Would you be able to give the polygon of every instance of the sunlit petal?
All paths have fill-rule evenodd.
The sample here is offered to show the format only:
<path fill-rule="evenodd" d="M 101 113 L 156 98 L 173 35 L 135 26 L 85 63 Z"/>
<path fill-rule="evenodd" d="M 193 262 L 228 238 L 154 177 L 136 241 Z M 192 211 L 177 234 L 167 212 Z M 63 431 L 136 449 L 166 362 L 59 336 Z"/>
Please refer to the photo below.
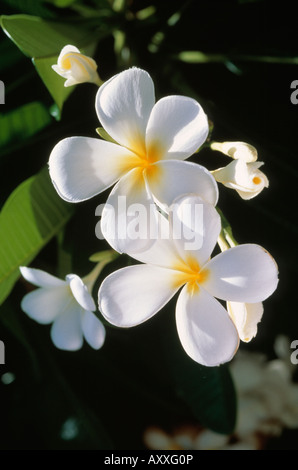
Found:
<path fill-rule="evenodd" d="M 173 296 L 178 288 L 174 281 L 175 272 L 168 269 L 147 265 L 136 265 L 123 268 L 110 274 L 103 282 L 99 290 L 99 309 L 107 321 L 114 325 L 121 327 L 131 327 L 142 323 L 150 318 L 158 312 Z"/>
<path fill-rule="evenodd" d="M 100 193 L 113 184 L 127 171 L 134 167 L 136 156 L 126 149 L 116 144 L 93 138 L 81 137 L 70 137 L 59 142 L 54 148 L 50 156 L 49 163 L 49 170 L 52 181 L 59 195 L 68 202 L 78 202 L 86 200 Z"/>
<path fill-rule="evenodd" d="M 161 161 L 155 164 L 159 171 L 146 174 L 148 185 L 152 193 L 161 206 L 168 210 L 169 206 L 173 203 L 176 198 L 189 193 L 195 193 L 207 202 L 215 206 L 218 199 L 218 188 L 215 180 L 208 170 L 204 167 L 195 163 L 191 162 L 175 160 L 169 160 L 165 161 Z"/>
<path fill-rule="evenodd" d="M 67 284 L 62 280 L 42 270 L 34 268 L 24 267 L 26 266 L 21 266 L 20 269 L 22 276 L 29 282 L 36 286 L 41 287 L 53 287 L 58 286 L 56 287 L 62 286 Z"/>
<path fill-rule="evenodd" d="M 193 193 L 176 199 L 170 208 L 170 224 L 172 229 L 173 239 L 181 258 L 185 260 L 191 256 L 195 258 L 201 267 L 208 261 L 215 246 L 221 229 L 221 222 L 219 214 L 213 205 L 207 203 L 201 198 Z"/>
<path fill-rule="evenodd" d="M 178 334 L 183 347 L 188 355 L 195 361 L 206 366 L 216 366 L 231 360 L 238 348 L 239 342 L 237 331 L 227 312 L 222 305 L 202 288 L 191 296 L 188 291 L 188 286 L 185 286 L 179 295 L 176 308 L 176 318 Z"/>
<path fill-rule="evenodd" d="M 148 191 L 143 176 L 143 172 L 141 168 L 136 168 L 120 179 L 111 192 L 103 209 L 101 221 L 101 231 L 103 236 L 114 249 L 119 252 L 134 254 L 148 249 L 154 241 L 154 235 L 157 230 L 157 212 L 156 207 L 151 195 Z"/>
<path fill-rule="evenodd" d="M 191 98 L 183 96 L 168 96 L 161 99 L 156 103 L 151 112 L 146 131 L 146 147 L 150 154 L 150 149 L 160 146 L 164 152 L 160 155 L 161 159 L 177 159 L 184 160 L 193 154 L 205 141 L 208 135 L 209 130 L 207 117 L 198 102 Z"/>
<path fill-rule="evenodd" d="M 120 144 L 133 150 L 138 150 L 140 147 L 144 152 L 145 144 L 145 132 L 150 113 L 154 105 L 155 101 L 154 87 L 153 82 L 149 74 L 143 70 L 133 67 L 113 77 L 102 85 L 98 91 L 96 99 L 96 110 L 100 121 L 102 125 L 111 137 Z"/>
<path fill-rule="evenodd" d="M 216 256 L 206 264 L 206 268 L 209 274 L 203 286 L 214 296 L 224 300 L 239 302 L 256 303 L 264 300 L 274 292 L 278 283 L 278 269 L 276 263 L 269 253 L 263 247 L 253 244 L 242 244 L 229 249 Z"/>

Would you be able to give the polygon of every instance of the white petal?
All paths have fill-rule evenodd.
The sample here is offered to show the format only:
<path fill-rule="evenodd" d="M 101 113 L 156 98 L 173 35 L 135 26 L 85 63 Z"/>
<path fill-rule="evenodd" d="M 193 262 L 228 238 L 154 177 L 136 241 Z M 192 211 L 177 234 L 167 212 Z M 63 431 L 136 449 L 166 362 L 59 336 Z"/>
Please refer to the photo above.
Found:
<path fill-rule="evenodd" d="M 227 308 L 228 312 L 234 323 L 238 331 L 240 339 L 245 342 L 249 342 L 252 338 L 256 336 L 257 332 L 257 325 L 261 320 L 263 313 L 263 306 L 262 302 L 254 303 L 227 302 Z"/>
<path fill-rule="evenodd" d="M 221 299 L 231 301 L 252 303 L 261 302 L 271 295 L 276 289 L 278 282 L 278 271 L 276 263 L 269 253 L 265 249 L 258 245 L 252 244 L 242 244 L 229 249 L 216 256 L 204 266 L 208 271 L 208 275 L 203 286 L 213 295 Z"/>
<path fill-rule="evenodd" d="M 115 251 L 128 253 L 132 256 L 136 253 L 146 250 L 154 243 L 157 230 L 157 212 L 155 204 L 150 194 L 147 190 L 143 176 L 142 169 L 136 168 L 120 179 L 111 192 L 105 205 L 102 212 L 101 225 L 101 233 Z"/>
<path fill-rule="evenodd" d="M 79 49 L 76 47 L 72 45 L 67 45 L 63 47 L 59 55 L 58 60 L 58 64 L 62 69 L 63 67 L 63 59 L 66 54 L 71 53 L 80 53 Z"/>
<path fill-rule="evenodd" d="M 81 137 L 70 137 L 59 142 L 54 148 L 50 156 L 49 165 L 50 176 L 55 187 L 60 196 L 67 201 L 72 202 L 78 202 L 86 200 L 100 193 L 113 184 L 124 174 L 133 167 L 136 156 L 127 150 L 116 144 L 93 138 Z"/>
<path fill-rule="evenodd" d="M 158 312 L 173 296 L 179 287 L 175 283 L 175 277 L 176 273 L 168 269 L 147 265 L 135 265 L 123 268 L 110 274 L 103 282 L 99 290 L 99 308 L 105 319 L 112 324 L 119 327 L 131 327 L 142 323 L 150 318 Z"/>
<path fill-rule="evenodd" d="M 172 230 L 174 241 L 182 259 L 186 261 L 190 255 L 194 257 L 201 267 L 208 261 L 215 246 L 221 229 L 221 220 L 217 211 L 214 206 L 206 202 L 201 198 L 193 194 L 190 194 L 176 199 L 170 208 L 170 223 Z"/>
<path fill-rule="evenodd" d="M 88 290 L 87 286 L 85 285 L 80 277 L 74 274 L 70 274 L 65 277 L 69 283 L 70 288 L 74 297 L 83 309 L 92 311 L 96 310 L 96 306 L 92 297 Z"/>
<path fill-rule="evenodd" d="M 168 96 L 159 100 L 153 108 L 149 119 L 146 131 L 146 147 L 149 154 L 151 148 L 159 148 L 163 150 L 160 159 L 177 159 L 184 160 L 193 154 L 205 141 L 208 135 L 209 130 L 207 117 L 198 102 L 191 98 L 183 96 Z"/>
<path fill-rule="evenodd" d="M 176 160 L 168 160 L 166 161 L 161 161 L 155 164 L 159 171 L 146 174 L 146 176 L 150 190 L 160 205 L 167 210 L 177 197 L 191 193 L 195 193 L 207 202 L 215 206 L 218 199 L 218 189 L 216 181 L 209 171 L 204 167 L 195 163 Z"/>
<path fill-rule="evenodd" d="M 65 282 L 63 286 L 55 287 L 39 288 L 27 294 L 22 300 L 21 307 L 28 316 L 41 324 L 49 324 L 66 309 L 71 300 L 71 296 L 66 284 Z"/>
<path fill-rule="evenodd" d="M 133 258 L 144 263 L 151 264 L 157 266 L 163 267 L 170 268 L 177 264 L 177 260 L 180 259 L 180 255 L 174 242 L 171 231 L 169 223 L 167 216 L 158 212 L 157 217 L 158 224 L 157 227 L 157 231 L 154 243 L 147 250 L 132 254 Z"/>
<path fill-rule="evenodd" d="M 212 172 L 212 173 L 216 180 L 228 188 L 235 189 L 241 197 L 241 198 L 246 200 L 251 199 L 259 194 L 264 188 L 269 186 L 268 180 L 265 174 L 258 169 L 264 162 L 258 162 L 246 163 L 242 160 L 235 160 L 223 168 L 220 168 Z"/>
<path fill-rule="evenodd" d="M 220 303 L 206 292 L 203 288 L 199 288 L 199 291 L 192 295 L 188 291 L 187 284 L 182 290 L 177 301 L 176 312 L 176 318 L 178 334 L 183 347 L 188 355 L 195 361 L 206 366 L 216 366 L 231 360 L 238 349 L 239 341 L 237 331 L 227 312 Z"/>
<path fill-rule="evenodd" d="M 21 266 L 20 269 L 22 276 L 29 282 L 36 286 L 41 287 L 53 287 L 57 286 L 57 287 L 61 286 L 66 285 L 65 281 L 62 280 L 44 271 L 38 269 L 25 267 L 26 266 Z"/>
<path fill-rule="evenodd" d="M 113 77 L 102 85 L 98 91 L 96 99 L 96 110 L 100 121 L 102 125 L 111 137 L 120 144 L 128 148 L 136 150 L 140 147 L 144 151 L 145 143 L 145 131 L 150 114 L 155 102 L 154 87 L 153 82 L 149 74 L 143 70 L 133 67 Z"/>
<path fill-rule="evenodd" d="M 64 350 L 68 350 L 73 351 L 77 350 L 81 348 L 83 344 L 83 336 L 81 322 L 81 317 L 83 310 L 75 301 L 73 298 L 72 301 L 64 312 L 56 318 L 52 326 L 51 331 L 51 337 L 54 344 L 57 348 Z"/>
<path fill-rule="evenodd" d="M 246 187 L 250 184 L 249 177 L 248 167 L 246 163 L 242 160 L 235 160 L 231 162 L 225 167 L 220 168 L 212 172 L 213 175 L 217 181 L 227 186 L 228 187 L 235 188 L 235 186 L 242 189 Z"/>
<path fill-rule="evenodd" d="M 105 339 L 106 335 L 106 331 L 104 326 L 101 321 L 97 318 L 95 314 L 90 311 L 84 311 L 82 315 L 82 328 L 84 336 L 89 345 L 94 349 L 98 350 L 103 346 Z"/>
<path fill-rule="evenodd" d="M 214 150 L 217 150 L 229 156 L 234 159 L 239 159 L 245 162 L 253 162 L 257 160 L 258 154 L 256 148 L 249 144 L 244 142 L 237 141 L 235 142 L 213 142 L 210 147 Z"/>

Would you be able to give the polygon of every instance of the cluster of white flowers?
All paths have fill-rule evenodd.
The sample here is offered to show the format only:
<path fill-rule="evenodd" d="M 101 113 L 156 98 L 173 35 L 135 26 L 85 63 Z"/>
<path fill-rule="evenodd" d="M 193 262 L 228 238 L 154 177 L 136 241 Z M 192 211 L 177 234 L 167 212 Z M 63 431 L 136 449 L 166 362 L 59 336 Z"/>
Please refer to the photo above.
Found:
<path fill-rule="evenodd" d="M 245 199 L 255 196 L 269 183 L 264 174 L 258 170 L 256 149 L 243 143 L 213 143 L 213 149 L 222 151 L 236 159 L 225 168 L 211 172 L 201 165 L 186 160 L 198 150 L 206 140 L 209 132 L 207 116 L 198 102 L 186 96 L 168 96 L 156 101 L 153 81 L 146 71 L 133 67 L 118 74 L 100 86 L 96 96 L 96 111 L 100 122 L 109 140 L 83 137 L 65 138 L 56 145 L 50 155 L 49 168 L 51 179 L 59 195 L 66 201 L 76 203 L 90 199 L 113 185 L 101 215 L 101 229 L 103 236 L 115 251 L 126 254 L 143 263 L 123 268 L 110 274 L 101 284 L 98 295 L 98 307 L 103 317 L 111 324 L 120 327 L 132 327 L 147 320 L 158 312 L 182 288 L 177 301 L 176 321 L 179 338 L 187 354 L 194 360 L 206 366 L 215 366 L 231 360 L 239 346 L 239 339 L 249 341 L 256 333 L 263 310 L 262 302 L 275 291 L 278 281 L 277 264 L 265 249 L 255 244 L 234 245 L 221 242 L 221 218 L 217 210 L 218 188 L 216 180 L 236 190 Z M 52 337 L 57 346 L 73 350 L 81 346 L 83 334 L 93 347 L 100 347 L 104 337 L 98 320 L 92 312 L 96 311 L 90 287 L 74 275 L 67 276 L 66 281 L 59 281 L 24 267 L 21 272 L 28 280 L 42 287 L 42 291 L 30 293 L 23 301 L 23 308 L 30 316 L 43 323 L 53 322 Z M 72 71 L 77 75 L 77 66 L 85 67 L 85 60 L 71 60 L 72 52 L 67 45 L 66 56 L 60 55 L 60 65 L 66 67 L 70 81 Z M 218 241 L 223 253 L 210 258 Z M 96 338 L 90 341 L 91 323 L 97 326 L 92 331 Z M 71 312 L 73 310 L 73 326 L 69 328 Z M 41 309 L 43 299 L 50 306 Z M 50 297 L 54 299 L 53 308 L 48 301 Z M 140 218 L 140 206 L 144 210 Z M 221 302 L 227 302 L 227 310 Z"/>

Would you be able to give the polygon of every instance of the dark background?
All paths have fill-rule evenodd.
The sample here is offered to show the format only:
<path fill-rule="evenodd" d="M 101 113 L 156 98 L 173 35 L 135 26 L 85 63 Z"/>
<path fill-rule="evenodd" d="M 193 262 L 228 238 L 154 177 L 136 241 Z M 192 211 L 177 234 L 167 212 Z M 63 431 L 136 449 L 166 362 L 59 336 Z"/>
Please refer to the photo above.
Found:
<path fill-rule="evenodd" d="M 274 257 L 279 265 L 280 281 L 277 291 L 265 303 L 265 312 L 256 338 L 240 348 L 264 353 L 270 358 L 275 358 L 274 341 L 277 335 L 284 334 L 292 341 L 298 339 L 297 284 L 297 251 L 298 231 L 296 202 L 298 185 L 297 144 L 298 105 L 291 103 L 291 82 L 298 79 L 298 65 L 284 62 L 297 56 L 297 22 L 290 2 L 242 1 L 194 1 L 163 0 L 159 1 L 130 1 L 130 10 L 134 12 L 145 6 L 154 5 L 157 11 L 145 25 L 126 17 L 121 18 L 121 25 L 126 34 L 126 44 L 131 53 L 127 63 L 120 63 L 115 56 L 113 38 L 109 36 L 99 44 L 95 55 L 102 79 L 106 79 L 128 66 L 136 65 L 147 70 L 154 79 L 157 98 L 170 94 L 186 94 L 200 101 L 214 126 L 212 139 L 219 141 L 245 141 L 255 146 L 270 184 L 257 198 L 244 202 L 236 193 L 221 186 L 219 205 L 230 222 L 238 243 L 257 243 L 265 247 Z M 1 398 L 1 428 L 0 449 L 98 449 L 98 436 L 116 449 L 143 449 L 142 435 L 147 426 L 155 424 L 169 431 L 176 425 L 195 422 L 191 412 L 173 391 L 164 352 L 175 336 L 173 317 L 175 303 L 171 303 L 164 311 L 145 324 L 130 330 L 109 329 L 105 346 L 97 355 L 86 344 L 80 352 L 68 353 L 56 350 L 50 341 L 48 328 L 39 326 L 27 318 L 18 307 L 26 288 L 20 280 L 5 305 L 5 314 L 13 318 L 13 328 L 3 321 L 0 337 L 6 348 L 6 365 L 0 365 L 0 373 L 13 372 L 15 381 L 9 385 L 0 384 Z M 2 162 L 0 175 L 1 199 L 2 204 L 18 184 L 44 166 L 55 143 L 69 135 L 94 135 L 98 124 L 94 108 L 95 87 L 87 84 L 76 88 L 64 107 L 62 121 L 54 122 L 39 138 L 16 150 L 13 155 L 14 165 L 9 154 Z M 74 267 L 84 274 L 91 267 L 86 261 L 91 253 L 108 247 L 93 236 L 96 219 L 92 217 L 96 205 L 105 200 L 105 194 L 92 201 L 80 204 L 68 228 L 67 241 L 73 252 Z M 4 109 L 12 109 L 21 102 L 39 99 L 50 103 L 50 97 L 38 76 L 33 73 L 29 87 L 9 94 Z M 176 59 L 177 54 L 185 50 L 199 50 L 208 55 L 219 54 L 229 57 L 229 63 L 186 64 Z M 192 159 L 212 170 L 229 162 L 223 155 L 204 149 Z M 280 438 L 272 439 L 267 448 L 282 449 L 297 449 L 297 431 L 285 430 Z M 52 271 L 56 243 L 54 239 L 34 261 L 34 266 Z M 64 441 L 60 435 L 64 420 L 74 416 L 80 428 L 79 436 L 74 440 Z M 2 80 L 6 83 L 20 74 L 35 72 L 30 59 L 23 57 L 22 65 L 8 70 Z M 164 38 L 156 52 L 149 52 L 148 45 L 157 31 L 164 31 Z M 20 13 L 6 2 L 0 2 L 2 14 Z M 180 10 L 181 19 L 172 27 L 167 24 L 168 17 Z M 106 268 L 103 276 L 126 261 L 121 260 Z"/>

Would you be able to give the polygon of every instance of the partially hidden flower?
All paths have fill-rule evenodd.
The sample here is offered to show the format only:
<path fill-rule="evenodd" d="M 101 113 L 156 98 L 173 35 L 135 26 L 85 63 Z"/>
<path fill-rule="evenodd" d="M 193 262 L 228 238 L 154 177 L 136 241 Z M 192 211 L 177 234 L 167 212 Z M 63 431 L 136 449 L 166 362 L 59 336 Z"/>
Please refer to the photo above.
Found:
<path fill-rule="evenodd" d="M 103 346 L 105 339 L 105 327 L 95 314 L 96 306 L 91 294 L 92 289 L 98 273 L 96 268 L 88 275 L 82 279 L 75 274 L 68 274 L 64 281 L 46 272 L 38 269 L 25 267 L 20 267 L 21 274 L 28 281 L 39 288 L 25 295 L 21 303 L 21 307 L 26 314 L 31 318 L 41 324 L 52 324 L 51 329 L 51 338 L 55 346 L 60 349 L 74 351 L 80 349 L 83 345 L 83 338 L 94 349 L 99 349 Z"/>
<path fill-rule="evenodd" d="M 240 340 L 244 342 L 248 342 L 256 336 L 257 332 L 257 324 L 261 321 L 263 314 L 264 308 L 262 302 L 252 303 L 231 302 L 227 302 L 227 310 L 236 327 L 237 328 Z"/>
<path fill-rule="evenodd" d="M 235 430 L 240 439 L 246 439 L 247 436 L 277 436 L 281 434 L 284 428 L 298 429 L 298 386 L 294 379 L 295 367 L 290 363 L 289 354 L 289 343 L 286 353 L 286 357 L 278 357 L 275 359 L 269 360 L 261 354 L 244 351 L 239 351 L 239 355 L 232 361 L 230 369 L 237 393 L 239 402 L 238 407 L 236 427 Z M 280 337 L 277 337 L 275 341 L 279 341 Z"/>
<path fill-rule="evenodd" d="M 52 69 L 61 76 L 66 79 L 64 86 L 67 87 L 78 84 L 88 82 L 94 83 L 100 86 L 102 82 L 99 77 L 97 70 L 97 64 L 92 58 L 82 54 L 78 48 L 72 45 L 66 45 L 61 51 L 58 57 L 57 64 L 52 65 Z"/>
<path fill-rule="evenodd" d="M 149 319 L 165 306 L 168 301 L 182 288 L 177 301 L 176 310 L 176 321 L 178 333 L 181 343 L 187 354 L 195 361 L 206 366 L 215 366 L 229 361 L 237 351 L 239 343 L 237 327 L 222 304 L 218 299 L 234 302 L 256 303 L 264 300 L 274 292 L 278 283 L 278 273 L 277 266 L 271 255 L 259 245 L 251 244 L 238 245 L 210 258 L 217 241 L 221 228 L 220 216 L 214 207 L 197 196 L 182 196 L 172 205 L 168 220 L 160 217 L 168 235 L 163 237 L 163 231 L 152 247 L 145 252 L 132 255 L 136 260 L 146 263 L 123 268 L 109 275 L 100 286 L 98 297 L 100 311 L 108 322 L 119 327 L 132 327 Z M 202 206 L 203 222 L 193 217 L 194 210 L 183 211 L 187 204 L 192 210 L 198 205 Z M 189 247 L 190 233 L 200 234 L 200 247 Z M 183 229 L 178 237 L 175 221 L 180 220 Z"/>
<path fill-rule="evenodd" d="M 124 210 L 119 202 L 125 198 L 125 204 L 128 209 L 130 220 L 134 220 L 133 208 L 136 203 L 149 211 L 156 202 L 167 209 L 176 197 L 189 192 L 199 193 L 207 202 L 215 205 L 218 198 L 218 190 L 216 182 L 207 169 L 195 163 L 183 161 L 194 153 L 204 142 L 208 134 L 208 119 L 198 102 L 191 98 L 183 96 L 166 96 L 155 103 L 154 83 L 146 71 L 133 67 L 111 78 L 98 89 L 96 100 L 96 111 L 103 128 L 116 143 L 88 137 L 71 137 L 63 140 L 57 144 L 50 155 L 49 164 L 50 176 L 57 191 L 62 198 L 70 202 L 78 202 L 86 200 L 102 192 L 116 183 L 109 196 L 102 214 L 101 228 L 104 236 L 116 251 L 123 252 L 122 238 L 129 239 L 125 232 L 128 225 L 121 220 Z M 145 234 L 142 240 L 133 240 L 133 247 L 135 251 L 143 250 L 151 237 Z M 158 222 L 156 213 L 150 228 Z M 120 230 L 121 236 L 117 235 Z"/>
<path fill-rule="evenodd" d="M 236 190 L 242 199 L 248 200 L 257 196 L 264 188 L 269 186 L 269 182 L 265 174 L 258 169 L 262 166 L 264 162 L 251 162 L 247 163 L 241 159 L 237 159 L 228 164 L 226 167 L 211 171 L 216 180 L 228 188 Z"/>

